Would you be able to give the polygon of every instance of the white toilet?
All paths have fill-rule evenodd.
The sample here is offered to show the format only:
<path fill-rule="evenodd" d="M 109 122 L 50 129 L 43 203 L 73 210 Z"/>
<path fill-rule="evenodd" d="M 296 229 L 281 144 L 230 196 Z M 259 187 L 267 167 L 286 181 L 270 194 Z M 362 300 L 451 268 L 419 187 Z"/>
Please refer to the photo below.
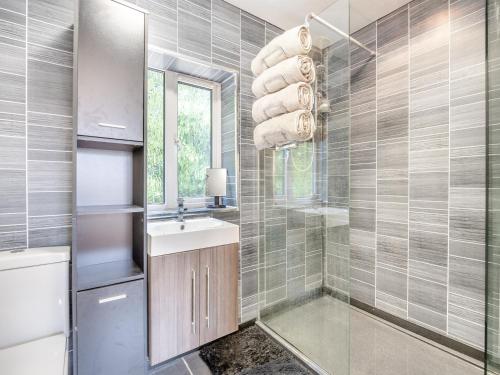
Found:
<path fill-rule="evenodd" d="M 70 247 L 48 247 L 27 249 L 22 251 L 8 251 L 0 252 L 0 375 L 66 375 L 68 371 L 67 339 L 69 332 L 69 269 Z"/>

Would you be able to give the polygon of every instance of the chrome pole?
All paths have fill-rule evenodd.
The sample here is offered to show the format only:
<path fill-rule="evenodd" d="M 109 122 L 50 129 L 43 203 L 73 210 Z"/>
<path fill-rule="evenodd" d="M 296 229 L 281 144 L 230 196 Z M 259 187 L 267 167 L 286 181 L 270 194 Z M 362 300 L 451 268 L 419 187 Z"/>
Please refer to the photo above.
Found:
<path fill-rule="evenodd" d="M 307 13 L 305 20 L 305 25 L 309 27 L 309 21 L 313 19 L 314 19 L 325 26 L 332 30 L 344 38 L 348 39 L 353 43 L 363 49 L 370 53 L 373 57 L 377 54 L 372 50 L 370 49 L 360 42 L 352 37 L 331 24 L 314 13 L 312 12 L 308 14 Z"/>

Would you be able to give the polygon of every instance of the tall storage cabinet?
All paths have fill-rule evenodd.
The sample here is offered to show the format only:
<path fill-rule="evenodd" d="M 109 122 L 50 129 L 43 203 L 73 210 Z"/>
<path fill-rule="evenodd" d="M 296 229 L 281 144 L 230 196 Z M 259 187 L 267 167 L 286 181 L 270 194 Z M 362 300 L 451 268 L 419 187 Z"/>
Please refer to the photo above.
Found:
<path fill-rule="evenodd" d="M 147 270 L 145 238 L 146 220 L 145 110 L 147 39 L 147 15 L 143 10 L 121 0 L 79 0 L 77 10 L 77 20 L 75 25 L 74 104 L 74 176 L 72 270 L 74 360 L 73 373 L 80 375 L 144 375 L 146 369 L 147 315 L 146 276 Z"/>

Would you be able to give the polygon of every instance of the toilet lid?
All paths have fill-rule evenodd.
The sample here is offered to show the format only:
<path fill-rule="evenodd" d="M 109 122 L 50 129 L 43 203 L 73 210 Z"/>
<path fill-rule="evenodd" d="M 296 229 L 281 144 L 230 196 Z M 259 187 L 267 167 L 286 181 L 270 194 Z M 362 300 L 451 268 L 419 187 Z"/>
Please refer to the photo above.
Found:
<path fill-rule="evenodd" d="M 66 337 L 63 333 L 0 350 L 0 373 L 3 375 L 62 375 L 66 374 Z"/>

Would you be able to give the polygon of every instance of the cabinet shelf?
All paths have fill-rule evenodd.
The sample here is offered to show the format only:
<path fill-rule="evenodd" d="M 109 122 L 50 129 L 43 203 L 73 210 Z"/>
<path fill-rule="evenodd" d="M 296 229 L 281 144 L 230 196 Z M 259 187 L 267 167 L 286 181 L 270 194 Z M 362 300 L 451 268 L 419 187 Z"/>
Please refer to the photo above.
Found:
<path fill-rule="evenodd" d="M 140 206 L 136 205 L 100 205 L 96 206 L 77 206 L 77 213 L 79 216 L 86 215 L 91 215 L 112 214 L 122 214 L 131 213 L 144 212 L 144 208 Z"/>
<path fill-rule="evenodd" d="M 77 141 L 78 147 L 86 148 L 90 148 L 112 150 L 121 150 L 128 151 L 143 147 L 145 143 L 138 141 L 124 140 L 118 139 L 104 138 L 91 136 L 77 135 Z"/>
<path fill-rule="evenodd" d="M 78 291 L 81 291 L 96 288 L 144 278 L 144 274 L 140 267 L 132 260 L 115 261 L 79 267 L 77 269 Z"/>

